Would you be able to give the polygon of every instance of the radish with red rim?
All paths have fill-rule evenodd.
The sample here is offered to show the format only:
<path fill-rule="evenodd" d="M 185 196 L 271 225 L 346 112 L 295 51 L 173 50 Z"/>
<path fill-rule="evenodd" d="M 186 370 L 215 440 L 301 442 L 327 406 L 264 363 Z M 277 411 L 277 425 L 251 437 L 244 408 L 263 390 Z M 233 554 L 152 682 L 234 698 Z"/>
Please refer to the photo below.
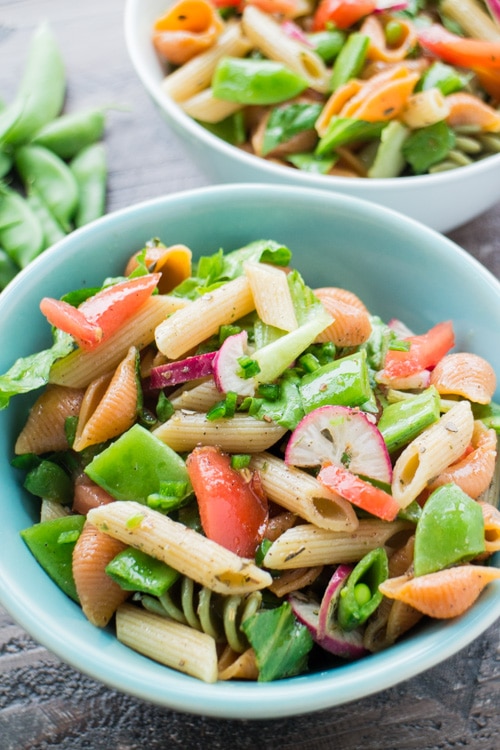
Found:
<path fill-rule="evenodd" d="M 213 371 L 213 361 L 217 352 L 208 352 L 203 354 L 190 356 L 184 359 L 171 362 L 154 367 L 151 371 L 150 376 L 150 387 L 153 389 L 159 389 L 180 384 L 212 375 Z"/>
<path fill-rule="evenodd" d="M 301 467 L 314 467 L 332 463 L 341 467 L 348 468 L 352 472 L 390 485 L 392 477 L 392 465 L 383 436 L 367 414 L 357 409 L 336 405 L 327 405 L 314 410 L 303 418 L 292 433 L 285 452 L 285 463 Z"/>
<path fill-rule="evenodd" d="M 213 364 L 214 377 L 215 383 L 219 391 L 223 393 L 234 392 L 241 396 L 255 396 L 255 381 L 253 377 L 249 378 L 244 378 L 239 374 L 242 370 L 238 360 L 242 357 L 248 356 L 249 352 L 248 345 L 248 335 L 246 330 L 242 330 L 241 332 L 227 337 L 220 348 L 216 353 Z"/>

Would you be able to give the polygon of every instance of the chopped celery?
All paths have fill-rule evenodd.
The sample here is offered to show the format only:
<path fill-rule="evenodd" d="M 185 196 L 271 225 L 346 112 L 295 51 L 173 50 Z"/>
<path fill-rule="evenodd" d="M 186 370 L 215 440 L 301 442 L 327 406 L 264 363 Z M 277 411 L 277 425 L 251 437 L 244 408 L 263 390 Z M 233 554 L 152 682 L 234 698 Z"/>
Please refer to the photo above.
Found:
<path fill-rule="evenodd" d="M 256 376 L 256 380 L 260 383 L 271 382 L 277 378 L 316 338 L 318 334 L 326 328 L 332 321 L 331 317 L 321 305 L 315 315 L 305 323 L 294 330 L 282 336 L 274 342 L 255 352 L 253 356 L 260 368 L 260 372 Z"/>
<path fill-rule="evenodd" d="M 396 177 L 400 175 L 404 169 L 406 162 L 402 152 L 402 147 L 410 132 L 409 129 L 397 120 L 393 120 L 386 125 L 381 134 L 381 140 L 374 160 L 367 174 L 369 178 L 379 178 Z"/>

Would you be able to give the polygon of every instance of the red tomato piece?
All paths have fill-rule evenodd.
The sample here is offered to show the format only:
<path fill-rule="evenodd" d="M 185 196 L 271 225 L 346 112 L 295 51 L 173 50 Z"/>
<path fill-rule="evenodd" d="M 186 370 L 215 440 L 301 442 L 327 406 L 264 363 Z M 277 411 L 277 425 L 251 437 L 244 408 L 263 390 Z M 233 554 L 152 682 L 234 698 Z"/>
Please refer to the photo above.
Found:
<path fill-rule="evenodd" d="M 149 274 L 121 282 L 102 290 L 86 300 L 77 308 L 61 300 L 45 297 L 40 304 L 40 308 L 50 324 L 73 336 L 80 347 L 86 350 L 92 350 L 121 327 L 126 320 L 134 314 L 151 295 L 158 283 L 161 274 Z"/>
<path fill-rule="evenodd" d="M 329 22 L 339 29 L 346 29 L 374 11 L 377 3 L 373 0 L 321 0 L 315 13 L 313 20 L 313 31 L 323 31 Z"/>
<path fill-rule="evenodd" d="M 452 33 L 439 24 L 434 24 L 418 31 L 418 42 L 424 49 L 450 64 L 470 68 L 479 67 L 496 70 L 500 68 L 500 41 L 483 40 L 472 38 L 465 38 Z"/>
<path fill-rule="evenodd" d="M 426 334 L 411 336 L 404 340 L 411 342 L 409 351 L 398 351 L 392 350 L 388 351 L 384 365 L 383 374 L 389 378 L 405 377 L 426 369 L 433 368 L 439 361 L 455 345 L 453 326 L 451 321 L 444 321 L 431 328 Z"/>
<path fill-rule="evenodd" d="M 202 446 L 194 449 L 187 458 L 187 467 L 190 480 L 198 502 L 202 527 L 207 537 L 242 557 L 254 557 L 256 549 L 263 537 L 268 516 L 268 503 L 260 489 L 260 485 L 256 475 L 233 469 L 231 465 L 231 456 L 212 446 Z"/>
<path fill-rule="evenodd" d="M 328 489 L 335 492 L 356 506 L 386 521 L 393 521 L 400 509 L 399 505 L 391 495 L 383 490 L 370 484 L 348 470 L 333 464 L 323 466 L 318 475 L 318 480 Z"/>

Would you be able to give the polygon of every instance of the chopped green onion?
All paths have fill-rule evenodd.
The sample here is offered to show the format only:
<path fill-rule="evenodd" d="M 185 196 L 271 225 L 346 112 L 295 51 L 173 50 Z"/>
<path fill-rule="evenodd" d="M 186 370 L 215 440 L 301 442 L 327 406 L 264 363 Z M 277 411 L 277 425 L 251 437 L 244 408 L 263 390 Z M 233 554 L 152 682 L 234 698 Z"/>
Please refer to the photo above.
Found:
<path fill-rule="evenodd" d="M 235 454 L 231 456 L 231 467 L 236 470 L 240 470 L 248 467 L 251 459 L 251 454 Z"/>

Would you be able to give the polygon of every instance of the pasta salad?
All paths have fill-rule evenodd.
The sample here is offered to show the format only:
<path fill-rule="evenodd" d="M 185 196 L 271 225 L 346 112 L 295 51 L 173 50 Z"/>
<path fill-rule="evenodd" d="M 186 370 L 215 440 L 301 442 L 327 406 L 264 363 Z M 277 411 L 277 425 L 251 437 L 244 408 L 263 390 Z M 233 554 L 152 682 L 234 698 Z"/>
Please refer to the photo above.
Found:
<path fill-rule="evenodd" d="M 445 0 L 441 2 L 405 0 L 175 0 L 155 22 L 151 31 L 152 43 L 167 71 L 161 87 L 187 115 L 230 144 L 274 163 L 312 173 L 345 177 L 388 178 L 430 174 L 465 166 L 500 151 L 500 19 L 497 0 Z"/>
<path fill-rule="evenodd" d="M 389 647 L 427 618 L 448 619 L 467 611 L 500 570 L 487 562 L 500 547 L 500 513 L 498 509 L 497 435 L 500 409 L 493 399 L 497 379 L 489 362 L 475 354 L 455 351 L 453 321 L 440 321 L 423 333 L 411 332 L 401 320 L 382 321 L 350 290 L 332 286 L 311 289 L 293 265 L 291 249 L 273 240 L 257 240 L 235 250 L 192 259 L 190 247 L 152 240 L 130 258 L 122 276 L 104 280 L 101 288 L 73 290 L 60 299 L 43 297 L 39 307 L 53 328 L 53 347 L 18 361 L 0 379 L 0 406 L 5 409 L 14 395 L 43 387 L 14 446 L 13 465 L 24 473 L 23 485 L 40 506 L 40 520 L 20 533 L 40 565 L 96 628 L 113 627 L 120 642 L 152 659 L 207 682 L 232 679 L 270 681 L 364 657 Z"/>

